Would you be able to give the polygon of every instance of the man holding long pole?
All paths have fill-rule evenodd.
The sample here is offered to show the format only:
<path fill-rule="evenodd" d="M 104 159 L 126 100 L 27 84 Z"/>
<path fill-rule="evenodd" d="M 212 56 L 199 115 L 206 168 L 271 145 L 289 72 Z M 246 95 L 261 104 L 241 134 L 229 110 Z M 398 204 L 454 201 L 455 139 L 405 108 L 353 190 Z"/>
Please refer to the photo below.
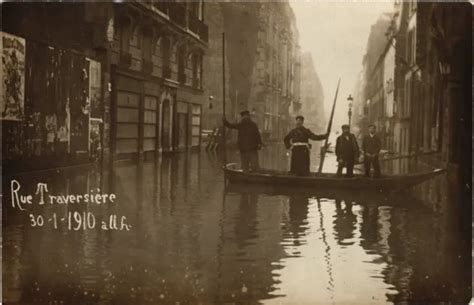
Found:
<path fill-rule="evenodd" d="M 300 115 L 296 117 L 296 127 L 292 130 L 285 136 L 284 141 L 286 148 L 292 150 L 291 157 L 291 166 L 290 173 L 296 175 L 301 176 L 305 176 L 309 175 L 310 171 L 310 147 L 309 140 L 322 140 L 326 139 L 328 135 L 315 135 L 312 131 L 303 126 L 304 121 L 304 117 Z"/>
<path fill-rule="evenodd" d="M 240 152 L 241 158 L 241 166 L 244 172 L 254 172 L 259 170 L 258 156 L 258 152 L 262 147 L 262 142 L 260 133 L 256 123 L 251 120 L 249 111 L 246 110 L 241 112 L 242 120 L 238 123 L 230 123 L 224 118 L 223 122 L 225 127 L 238 130 L 238 147 Z"/>

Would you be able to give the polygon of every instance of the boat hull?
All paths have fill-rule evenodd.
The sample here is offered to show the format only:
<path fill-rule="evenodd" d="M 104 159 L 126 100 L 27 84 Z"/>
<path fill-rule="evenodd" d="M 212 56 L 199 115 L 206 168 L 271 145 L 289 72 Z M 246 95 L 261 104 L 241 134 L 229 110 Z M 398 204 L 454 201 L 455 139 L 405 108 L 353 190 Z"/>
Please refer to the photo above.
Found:
<path fill-rule="evenodd" d="M 347 189 L 360 190 L 393 191 L 403 190 L 419 184 L 445 171 L 441 169 L 436 169 L 432 171 L 403 175 L 384 176 L 379 178 L 370 178 L 360 175 L 356 175 L 352 178 L 342 177 L 338 177 L 334 174 L 320 174 L 312 173 L 308 176 L 296 176 L 283 172 L 268 170 L 256 173 L 246 173 L 238 169 L 236 164 L 228 164 L 224 169 L 226 180 L 231 183 L 240 183 L 270 185 L 288 187 L 296 187 L 318 189 Z"/>

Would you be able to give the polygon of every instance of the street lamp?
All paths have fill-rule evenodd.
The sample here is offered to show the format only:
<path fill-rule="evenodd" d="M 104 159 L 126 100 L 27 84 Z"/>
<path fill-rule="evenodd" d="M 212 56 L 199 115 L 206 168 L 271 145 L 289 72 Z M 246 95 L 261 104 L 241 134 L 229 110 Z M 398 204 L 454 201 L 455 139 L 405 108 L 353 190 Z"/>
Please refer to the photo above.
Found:
<path fill-rule="evenodd" d="M 349 96 L 347 98 L 349 108 L 348 112 L 349 124 L 349 128 L 351 125 L 352 109 L 353 103 L 352 105 L 353 101 L 353 98 L 350 93 Z"/>
<path fill-rule="evenodd" d="M 209 109 L 213 109 L 213 106 L 212 102 L 214 98 L 211 94 L 208 99 L 209 99 Z"/>

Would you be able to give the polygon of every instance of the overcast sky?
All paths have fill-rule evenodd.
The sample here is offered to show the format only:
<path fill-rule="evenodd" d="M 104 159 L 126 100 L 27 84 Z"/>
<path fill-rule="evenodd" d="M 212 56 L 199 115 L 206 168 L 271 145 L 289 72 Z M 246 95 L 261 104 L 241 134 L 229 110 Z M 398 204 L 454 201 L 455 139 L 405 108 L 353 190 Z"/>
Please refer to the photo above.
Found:
<path fill-rule="evenodd" d="M 357 76 L 362 67 L 362 58 L 365 53 L 367 41 L 371 26 L 383 12 L 389 12 L 393 10 L 393 1 L 362 1 L 358 2 L 342 1 L 335 2 L 323 1 L 304 1 L 290 0 L 295 13 L 300 36 L 300 41 L 302 52 L 309 51 L 312 55 L 316 70 L 321 80 L 324 91 L 326 112 L 329 116 L 333 101 L 338 78 L 342 78 L 337 103 L 334 127 L 338 127 L 343 123 L 347 122 L 347 96 L 352 93 Z"/>

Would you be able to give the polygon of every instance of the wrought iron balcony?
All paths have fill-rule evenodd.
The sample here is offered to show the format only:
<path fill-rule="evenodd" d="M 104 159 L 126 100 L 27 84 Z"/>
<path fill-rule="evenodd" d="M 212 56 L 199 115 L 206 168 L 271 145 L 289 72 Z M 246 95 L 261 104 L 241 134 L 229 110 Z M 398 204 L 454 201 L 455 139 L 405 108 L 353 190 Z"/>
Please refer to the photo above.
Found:
<path fill-rule="evenodd" d="M 171 76 L 172 72 L 170 67 L 168 66 L 164 66 L 162 72 L 162 77 L 167 79 L 171 79 Z"/>
<path fill-rule="evenodd" d="M 169 14 L 170 20 L 177 24 L 178 25 L 184 27 L 186 27 L 186 4 L 184 3 L 170 3 L 168 4 Z"/>
<path fill-rule="evenodd" d="M 200 78 L 196 77 L 195 76 L 192 80 L 192 87 L 199 89 L 202 89 L 202 82 Z"/>
<path fill-rule="evenodd" d="M 186 82 L 186 74 L 184 73 L 180 73 L 178 76 L 178 81 L 183 84 L 187 83 Z"/>
<path fill-rule="evenodd" d="M 132 58 L 131 54 L 126 52 L 121 52 L 123 53 L 120 53 L 119 61 L 119 65 L 122 67 L 128 68 L 131 64 Z"/>
<path fill-rule="evenodd" d="M 153 62 L 149 60 L 144 60 L 143 63 L 143 72 L 148 75 L 152 74 L 153 70 Z"/>
<path fill-rule="evenodd" d="M 161 12 L 166 15 L 169 15 L 169 3 L 164 1 L 156 1 L 155 3 L 154 1 L 152 5 Z"/>
<path fill-rule="evenodd" d="M 208 26 L 204 23 L 196 16 L 190 13 L 189 18 L 189 30 L 199 36 L 202 41 L 208 42 Z"/>

